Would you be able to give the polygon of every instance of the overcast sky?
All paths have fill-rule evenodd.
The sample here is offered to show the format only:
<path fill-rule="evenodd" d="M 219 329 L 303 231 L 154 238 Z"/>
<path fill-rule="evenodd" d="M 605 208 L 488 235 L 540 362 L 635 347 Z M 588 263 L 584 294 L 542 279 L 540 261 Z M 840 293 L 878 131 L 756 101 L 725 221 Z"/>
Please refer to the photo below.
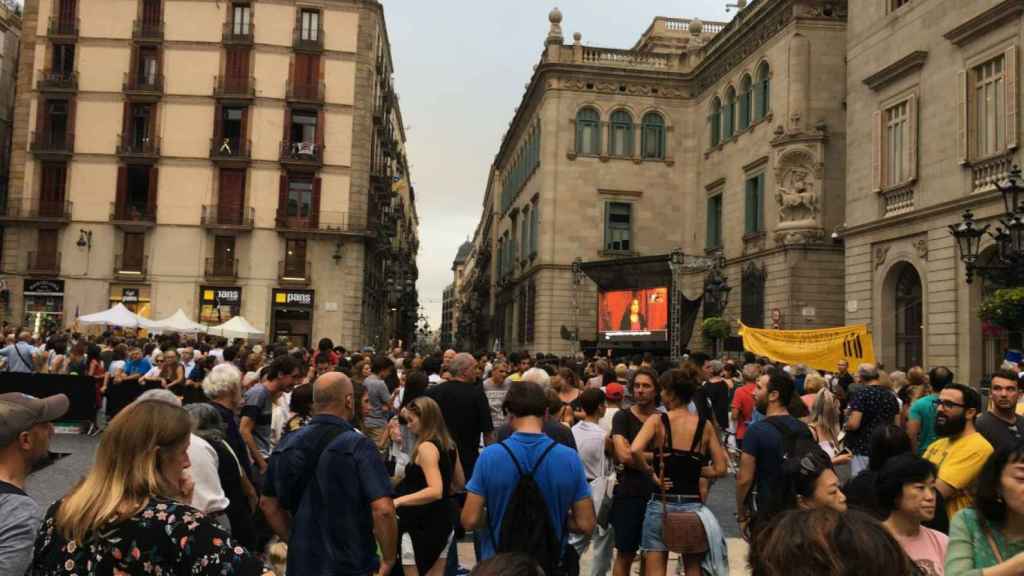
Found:
<path fill-rule="evenodd" d="M 555 5 L 563 12 L 563 36 L 571 44 L 573 32 L 582 32 L 584 45 L 620 48 L 630 48 L 656 16 L 693 17 L 716 21 L 727 21 L 726 0 L 639 0 L 635 3 L 618 0 L 445 0 L 436 3 L 419 0 L 383 0 L 392 48 L 396 81 L 408 141 L 407 150 L 420 219 L 419 298 L 434 330 L 440 327 L 442 289 L 452 281 L 451 264 L 459 246 L 473 235 L 481 210 L 489 167 L 539 58 L 549 29 L 548 14 Z"/>

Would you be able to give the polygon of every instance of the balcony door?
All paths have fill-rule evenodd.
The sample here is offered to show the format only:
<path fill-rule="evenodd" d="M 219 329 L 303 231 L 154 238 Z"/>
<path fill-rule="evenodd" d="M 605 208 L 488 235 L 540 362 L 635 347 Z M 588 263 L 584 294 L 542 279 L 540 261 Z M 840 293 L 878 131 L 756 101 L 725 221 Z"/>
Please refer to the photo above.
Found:
<path fill-rule="evenodd" d="M 40 229 L 38 233 L 38 251 L 35 264 L 36 269 L 43 271 L 57 270 L 58 258 L 58 231 L 51 229 Z"/>
<path fill-rule="evenodd" d="M 62 79 L 69 79 L 73 74 L 74 68 L 75 44 L 54 44 L 52 49 L 51 58 L 51 73 Z"/>
<path fill-rule="evenodd" d="M 214 243 L 214 275 L 221 277 L 229 277 L 234 275 L 235 249 L 235 238 L 231 236 L 216 236 Z"/>
<path fill-rule="evenodd" d="M 144 268 L 145 256 L 145 233 L 125 233 L 121 264 L 121 271 L 136 272 L 142 272 Z"/>
<path fill-rule="evenodd" d="M 157 48 L 148 46 L 138 48 L 135 75 L 135 87 L 144 88 L 151 88 L 156 87 L 159 70 L 159 52 Z"/>
<path fill-rule="evenodd" d="M 242 170 L 225 170 L 220 171 L 220 183 L 217 212 L 218 222 L 222 224 L 239 225 L 243 223 L 244 209 L 244 197 L 246 172 Z"/>
<path fill-rule="evenodd" d="M 138 152 L 142 152 L 149 148 L 152 136 L 153 112 L 153 105 L 149 104 L 130 104 L 127 122 L 127 127 L 128 143 L 133 151 Z"/>
<path fill-rule="evenodd" d="M 251 34 L 251 25 L 252 21 L 251 8 L 250 4 L 241 4 L 237 3 L 232 5 L 232 33 L 236 36 L 247 36 Z"/>
<path fill-rule="evenodd" d="M 225 153 L 229 155 L 240 155 L 243 151 L 243 147 L 246 143 L 246 128 L 248 112 L 247 107 L 230 106 L 220 108 L 217 139 L 220 153 Z"/>
<path fill-rule="evenodd" d="M 305 278 L 306 274 L 306 240 L 302 239 L 288 239 L 286 242 L 286 253 L 284 263 L 284 276 L 291 278 Z"/>
<path fill-rule="evenodd" d="M 58 17 L 61 24 L 69 24 L 75 21 L 77 13 L 77 0 L 60 0 L 58 8 Z"/>
<path fill-rule="evenodd" d="M 51 100 L 46 102 L 46 142 L 54 149 L 63 150 L 66 143 L 69 124 L 69 105 L 67 100 Z"/>
<path fill-rule="evenodd" d="M 39 213 L 40 217 L 58 217 L 63 215 L 66 191 L 66 179 L 67 165 L 62 163 L 42 163 L 41 170 L 40 200 Z"/>
<path fill-rule="evenodd" d="M 147 30 L 152 30 L 158 28 L 162 20 L 161 0 L 143 0 L 142 5 L 142 18 L 143 24 Z"/>

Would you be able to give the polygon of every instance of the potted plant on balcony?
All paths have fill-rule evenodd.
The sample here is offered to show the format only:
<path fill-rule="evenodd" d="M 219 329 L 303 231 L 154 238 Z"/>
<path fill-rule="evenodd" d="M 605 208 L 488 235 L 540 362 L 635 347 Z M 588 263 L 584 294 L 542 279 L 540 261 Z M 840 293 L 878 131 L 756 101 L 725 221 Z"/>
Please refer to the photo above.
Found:
<path fill-rule="evenodd" d="M 1010 349 L 1020 349 L 1022 342 L 1022 329 L 1024 329 L 1024 287 L 997 289 L 984 299 L 979 308 L 978 313 L 979 318 L 986 324 L 1003 328 L 1008 333 Z"/>
<path fill-rule="evenodd" d="M 712 316 L 704 319 L 702 323 L 702 334 L 705 340 L 712 342 L 713 349 L 713 354 L 717 355 L 719 348 L 719 343 L 730 335 L 732 327 L 728 320 L 718 316 Z"/>

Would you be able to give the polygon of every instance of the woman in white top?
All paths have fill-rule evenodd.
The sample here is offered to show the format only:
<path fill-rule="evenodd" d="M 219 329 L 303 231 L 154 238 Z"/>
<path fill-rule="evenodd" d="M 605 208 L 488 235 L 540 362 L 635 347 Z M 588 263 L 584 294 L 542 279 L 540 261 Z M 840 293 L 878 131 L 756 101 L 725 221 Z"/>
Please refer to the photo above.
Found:
<path fill-rule="evenodd" d="M 809 424 L 812 434 L 819 445 L 831 459 L 833 466 L 847 463 L 853 458 L 849 451 L 840 450 L 838 441 L 840 428 L 839 418 L 840 412 L 840 401 L 826 388 L 822 388 L 817 394 L 810 411 Z"/>

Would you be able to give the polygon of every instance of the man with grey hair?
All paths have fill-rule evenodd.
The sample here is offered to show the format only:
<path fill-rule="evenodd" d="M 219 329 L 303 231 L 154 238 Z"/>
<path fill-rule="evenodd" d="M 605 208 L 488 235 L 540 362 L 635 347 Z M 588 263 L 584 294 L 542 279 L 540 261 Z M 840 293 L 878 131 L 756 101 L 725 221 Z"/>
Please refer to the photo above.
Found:
<path fill-rule="evenodd" d="M 229 446 L 235 454 L 248 480 L 252 480 L 252 465 L 248 450 L 240 431 L 238 417 L 242 404 L 241 372 L 232 363 L 222 363 L 213 367 L 206 375 L 202 382 L 202 388 L 211 405 L 218 411 L 225 425 L 225 439 Z"/>
<path fill-rule="evenodd" d="M 37 349 L 31 344 L 32 339 L 32 335 L 29 331 L 24 331 L 19 334 L 18 340 L 14 343 L 0 349 L 0 357 L 3 361 L 7 372 L 18 373 L 34 373 L 33 355 L 37 353 Z"/>
<path fill-rule="evenodd" d="M 529 381 L 541 385 L 545 390 L 550 388 L 550 376 L 544 369 L 534 366 L 522 374 L 522 381 Z"/>
<path fill-rule="evenodd" d="M 845 444 L 853 454 L 851 465 L 851 478 L 868 467 L 871 437 L 875 429 L 896 423 L 900 411 L 898 401 L 894 393 L 886 387 L 881 385 L 877 367 L 872 364 L 861 364 L 858 369 L 858 378 L 862 387 L 858 392 L 854 393 L 851 385 L 850 413 L 846 425 L 847 434 Z"/>

